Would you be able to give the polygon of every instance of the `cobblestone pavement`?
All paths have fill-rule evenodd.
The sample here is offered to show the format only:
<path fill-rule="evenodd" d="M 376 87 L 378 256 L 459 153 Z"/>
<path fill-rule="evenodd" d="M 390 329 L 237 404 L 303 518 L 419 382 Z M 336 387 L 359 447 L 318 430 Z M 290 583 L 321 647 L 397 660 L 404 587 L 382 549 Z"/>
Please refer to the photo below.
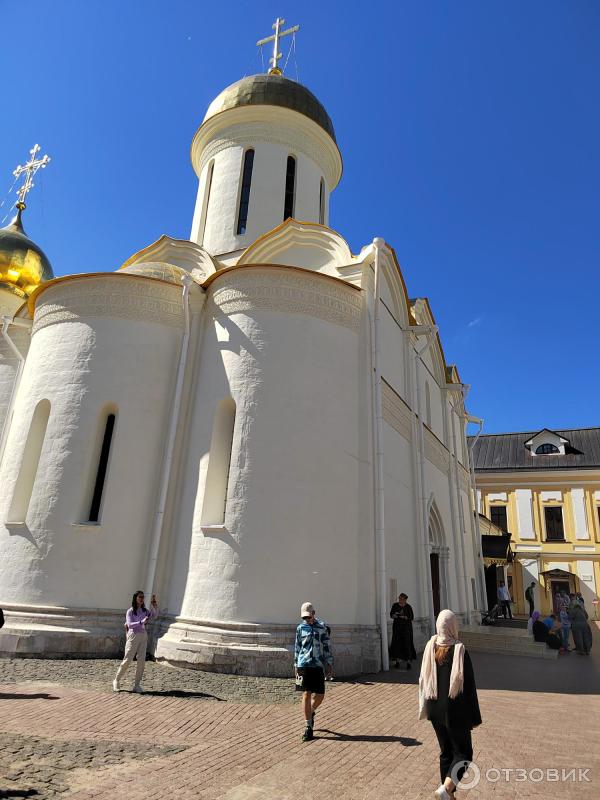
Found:
<path fill-rule="evenodd" d="M 172 671 L 162 665 L 149 664 L 146 687 L 158 686 L 156 694 L 106 693 L 106 676 L 111 677 L 117 662 L 20 662 L 0 663 L 0 797 L 67 798 L 71 800 L 193 800 L 320 800 L 325 797 L 335 800 L 409 800 L 431 797 L 438 781 L 437 746 L 430 724 L 416 720 L 418 670 L 328 684 L 326 701 L 317 714 L 315 741 L 303 744 L 299 704 L 293 702 L 293 682 Z M 478 784 L 456 796 L 493 800 L 552 797 L 579 799 L 600 797 L 600 699 L 600 637 L 595 630 L 594 657 L 564 656 L 558 661 L 472 653 L 484 724 L 474 732 L 474 760 L 483 777 Z M 240 702 L 238 693 L 249 687 L 270 689 L 276 702 L 264 703 Z M 558 782 L 562 769 L 569 780 Z"/>
<path fill-rule="evenodd" d="M 169 666 L 159 663 L 148 661 L 145 668 L 143 684 L 146 692 L 174 696 L 178 693 L 182 696 L 211 700 L 222 700 L 255 703 L 289 703 L 295 700 L 295 689 L 292 681 L 279 678 L 258 678 L 206 672 Z M 74 659 L 56 660 L 34 659 L 0 659 L 0 684 L 12 683 L 32 680 L 52 682 L 67 686 L 84 687 L 101 691 L 112 691 L 112 684 L 119 662 L 111 659 L 85 660 Z M 123 688 L 132 687 L 135 667 L 131 667 L 123 682 Z"/>

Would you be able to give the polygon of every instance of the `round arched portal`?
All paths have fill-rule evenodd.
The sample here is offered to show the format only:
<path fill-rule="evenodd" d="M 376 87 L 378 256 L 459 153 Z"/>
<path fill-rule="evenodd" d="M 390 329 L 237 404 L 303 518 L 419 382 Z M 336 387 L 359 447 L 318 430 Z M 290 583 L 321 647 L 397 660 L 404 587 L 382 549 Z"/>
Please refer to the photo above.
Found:
<path fill-rule="evenodd" d="M 440 611 L 448 606 L 448 595 L 447 586 L 449 551 L 446 541 L 442 518 L 434 499 L 432 497 L 430 504 L 428 528 L 431 590 L 433 602 L 434 614 L 436 618 Z"/>

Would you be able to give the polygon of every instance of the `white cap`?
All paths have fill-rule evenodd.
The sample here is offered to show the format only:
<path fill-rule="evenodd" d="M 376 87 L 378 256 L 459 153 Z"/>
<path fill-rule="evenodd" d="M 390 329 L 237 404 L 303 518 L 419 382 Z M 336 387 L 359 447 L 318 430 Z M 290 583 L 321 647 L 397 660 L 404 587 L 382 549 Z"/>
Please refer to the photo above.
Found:
<path fill-rule="evenodd" d="M 303 618 L 312 614 L 315 610 L 311 602 L 304 602 L 301 607 L 301 612 L 300 616 Z"/>

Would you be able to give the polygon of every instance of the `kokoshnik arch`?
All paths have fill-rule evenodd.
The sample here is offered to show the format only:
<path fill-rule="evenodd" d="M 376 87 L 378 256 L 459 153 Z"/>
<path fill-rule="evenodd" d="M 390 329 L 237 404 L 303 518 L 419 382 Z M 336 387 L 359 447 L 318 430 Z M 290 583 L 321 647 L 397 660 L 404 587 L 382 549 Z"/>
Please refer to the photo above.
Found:
<path fill-rule="evenodd" d="M 184 665 L 249 674 L 289 675 L 298 604 L 309 597 L 333 630 L 337 674 L 371 671 L 386 665 L 387 612 L 399 590 L 407 593 L 416 614 L 416 645 L 424 643 L 440 604 L 452 607 L 466 622 L 482 604 L 481 562 L 467 444 L 464 389 L 455 366 L 447 366 L 428 300 L 409 299 L 394 249 L 379 239 L 353 255 L 343 237 L 328 227 L 330 199 L 343 171 L 332 120 L 309 89 L 283 76 L 275 64 L 269 74 L 247 77 L 226 88 L 211 104 L 192 142 L 191 159 L 200 184 L 189 241 L 162 236 L 115 271 L 54 278 L 47 258 L 24 233 L 20 218 L 0 233 L 0 299 L 4 321 L 0 350 L 0 600 L 8 621 L 0 636 L 0 652 L 27 655 L 117 655 L 122 645 L 122 610 L 136 587 L 159 594 L 162 612 L 151 646 L 157 658 Z M 34 280 L 24 266 L 34 260 L 38 267 Z"/>

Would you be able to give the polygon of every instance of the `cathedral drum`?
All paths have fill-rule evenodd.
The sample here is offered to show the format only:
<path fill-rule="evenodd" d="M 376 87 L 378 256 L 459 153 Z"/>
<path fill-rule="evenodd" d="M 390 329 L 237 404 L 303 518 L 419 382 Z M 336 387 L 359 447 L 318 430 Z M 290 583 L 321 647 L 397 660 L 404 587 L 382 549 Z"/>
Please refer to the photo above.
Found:
<path fill-rule="evenodd" d="M 174 375 L 181 338 L 182 312 L 181 287 L 128 274 L 98 274 L 51 281 L 36 299 L 32 339 L 15 403 L 2 461 L 0 511 L 0 583 L 8 624 L 2 634 L 1 650 L 37 654 L 117 653 L 124 633 L 121 617 L 129 595 L 143 583 L 157 482 Z"/>
<path fill-rule="evenodd" d="M 338 668 L 343 669 L 345 652 L 348 671 L 364 668 L 364 652 L 372 638 L 365 628 L 374 616 L 369 593 L 360 581 L 370 581 L 369 508 L 361 488 L 368 483 L 366 440 L 361 435 L 360 347 L 358 334 L 362 320 L 361 291 L 337 278 L 291 267 L 248 265 L 217 274 L 209 286 L 206 319 L 178 534 L 177 557 L 169 584 L 169 608 L 178 618 L 158 644 L 157 657 L 248 674 L 290 674 L 289 652 L 299 601 L 310 596 L 323 617 L 340 625 Z"/>

